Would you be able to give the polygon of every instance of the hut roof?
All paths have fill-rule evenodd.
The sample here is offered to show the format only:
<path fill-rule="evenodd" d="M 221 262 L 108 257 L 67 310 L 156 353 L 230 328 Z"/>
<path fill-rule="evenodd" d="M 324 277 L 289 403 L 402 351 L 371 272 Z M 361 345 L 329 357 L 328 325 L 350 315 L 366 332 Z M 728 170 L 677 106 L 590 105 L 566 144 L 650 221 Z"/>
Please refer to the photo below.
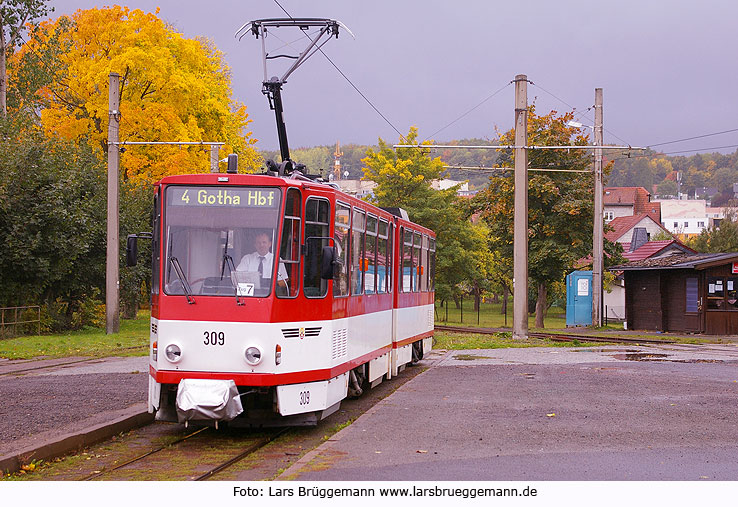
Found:
<path fill-rule="evenodd" d="M 642 259 L 625 264 L 608 268 L 610 271 L 626 271 L 656 269 L 693 269 L 700 270 L 715 266 L 734 262 L 738 262 L 738 252 L 732 252 L 730 253 L 708 253 L 686 254 L 675 254 L 664 257 Z"/>

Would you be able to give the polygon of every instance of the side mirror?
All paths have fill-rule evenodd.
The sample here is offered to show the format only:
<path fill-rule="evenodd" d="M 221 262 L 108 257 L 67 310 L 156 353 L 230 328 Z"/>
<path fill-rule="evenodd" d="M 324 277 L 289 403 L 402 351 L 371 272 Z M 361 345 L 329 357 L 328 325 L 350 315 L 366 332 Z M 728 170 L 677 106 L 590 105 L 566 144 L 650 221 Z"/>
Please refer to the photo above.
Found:
<path fill-rule="evenodd" d="M 322 252 L 321 278 L 327 280 L 334 279 L 334 269 L 336 265 L 337 252 L 335 247 L 329 246 L 324 246 Z"/>
<path fill-rule="evenodd" d="M 136 266 L 137 262 L 137 235 L 132 234 L 127 236 L 126 255 L 126 266 L 131 267 Z"/>
<path fill-rule="evenodd" d="M 227 158 L 227 174 L 238 174 L 238 154 L 229 154 Z"/>

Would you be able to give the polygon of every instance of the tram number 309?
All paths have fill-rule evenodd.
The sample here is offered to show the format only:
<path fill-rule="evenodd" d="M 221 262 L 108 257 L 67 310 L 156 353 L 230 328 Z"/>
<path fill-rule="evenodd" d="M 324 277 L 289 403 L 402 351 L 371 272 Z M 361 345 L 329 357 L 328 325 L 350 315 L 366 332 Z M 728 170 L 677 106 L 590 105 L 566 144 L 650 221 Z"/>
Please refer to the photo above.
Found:
<path fill-rule="evenodd" d="M 224 332 L 209 331 L 205 331 L 204 334 L 204 342 L 203 340 L 204 345 L 222 346 L 225 342 L 225 336 Z"/>
<path fill-rule="evenodd" d="M 310 402 L 310 391 L 301 391 L 299 394 L 300 402 L 299 400 L 300 405 L 308 405 Z"/>

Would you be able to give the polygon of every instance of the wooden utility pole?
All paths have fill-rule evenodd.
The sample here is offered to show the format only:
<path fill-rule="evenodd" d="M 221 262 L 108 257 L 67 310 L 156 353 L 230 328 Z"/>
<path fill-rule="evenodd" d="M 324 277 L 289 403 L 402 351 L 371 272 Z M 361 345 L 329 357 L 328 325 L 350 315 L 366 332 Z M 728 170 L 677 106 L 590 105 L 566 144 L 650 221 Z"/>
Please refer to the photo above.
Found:
<path fill-rule="evenodd" d="M 603 88 L 595 88 L 595 113 L 594 136 L 595 145 L 594 160 L 594 214 L 593 237 L 593 289 L 592 326 L 601 327 L 603 323 L 602 309 L 604 260 L 603 251 L 603 172 L 602 161 L 603 129 Z"/>
<path fill-rule="evenodd" d="M 513 315 L 513 339 L 528 339 L 528 334 L 528 178 L 527 135 L 528 118 L 527 101 L 527 75 L 516 75 L 515 80 L 515 109 L 514 192 L 514 230 Z"/>
<path fill-rule="evenodd" d="M 119 74 L 112 72 L 109 75 L 109 115 L 108 138 L 107 221 L 106 291 L 106 334 L 119 333 L 119 169 L 120 155 L 118 142 L 120 117 L 119 106 L 120 101 Z"/>

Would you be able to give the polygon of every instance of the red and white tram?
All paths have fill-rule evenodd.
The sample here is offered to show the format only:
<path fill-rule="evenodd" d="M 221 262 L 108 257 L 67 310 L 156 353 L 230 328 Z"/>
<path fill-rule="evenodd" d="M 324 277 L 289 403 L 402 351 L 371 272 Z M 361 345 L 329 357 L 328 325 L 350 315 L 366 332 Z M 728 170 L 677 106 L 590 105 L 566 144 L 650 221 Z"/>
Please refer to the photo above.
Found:
<path fill-rule="evenodd" d="M 400 209 L 383 210 L 337 190 L 334 186 L 297 174 L 292 176 L 228 174 L 213 174 L 167 176 L 156 184 L 153 241 L 153 269 L 150 342 L 149 409 L 159 420 L 206 423 L 231 420 L 230 425 L 312 425 L 336 410 L 343 399 L 393 376 L 432 347 L 434 305 L 435 237 L 433 231 L 410 222 Z"/>

